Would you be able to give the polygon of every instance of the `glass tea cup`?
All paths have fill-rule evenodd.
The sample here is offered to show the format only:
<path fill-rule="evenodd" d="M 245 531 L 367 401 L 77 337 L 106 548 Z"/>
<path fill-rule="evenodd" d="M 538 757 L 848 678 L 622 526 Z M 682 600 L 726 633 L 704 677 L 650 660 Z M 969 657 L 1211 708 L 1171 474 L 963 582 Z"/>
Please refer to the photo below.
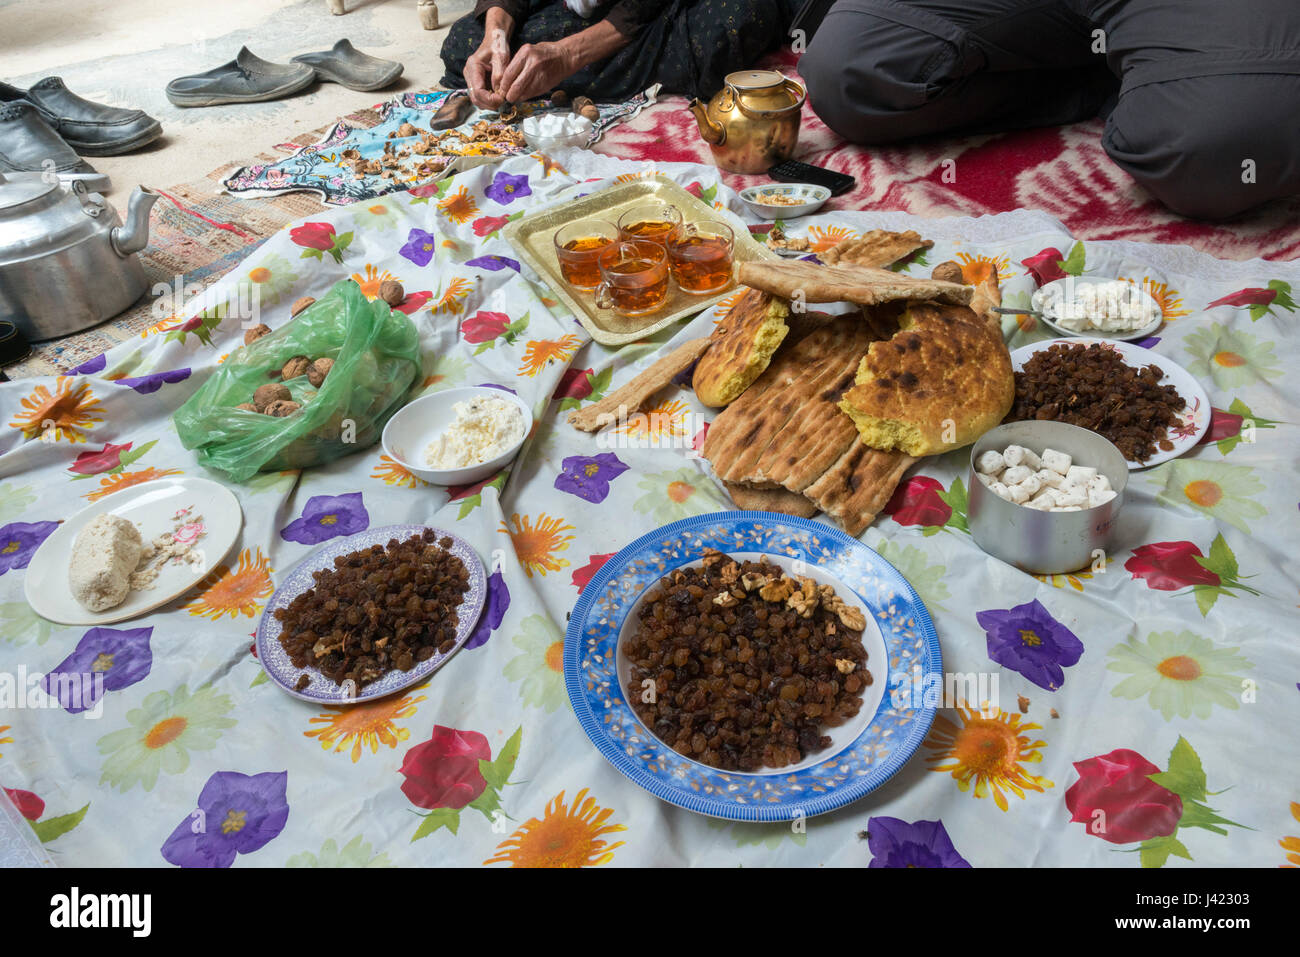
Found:
<path fill-rule="evenodd" d="M 665 202 L 647 202 L 630 207 L 618 219 L 619 238 L 623 240 L 649 240 L 665 245 L 675 236 L 682 226 L 683 219 L 682 214 L 676 206 Z"/>
<path fill-rule="evenodd" d="M 554 236 L 555 249 L 562 277 L 568 283 L 578 289 L 591 290 L 601 283 L 599 255 L 618 239 L 618 229 L 610 223 L 599 220 L 584 220 L 568 224 L 557 230 Z"/>
<path fill-rule="evenodd" d="M 661 308 L 666 300 L 670 273 L 666 249 L 658 243 L 646 240 L 633 240 L 614 243 L 600 254 L 599 263 L 602 281 L 595 291 L 595 304 L 602 309 L 611 309 L 624 316 L 633 317 L 651 314 Z"/>
<path fill-rule="evenodd" d="M 693 295 L 702 295 L 721 291 L 731 284 L 734 252 L 734 232 L 729 225 L 715 220 L 684 225 L 667 245 L 672 274 L 681 290 Z"/>

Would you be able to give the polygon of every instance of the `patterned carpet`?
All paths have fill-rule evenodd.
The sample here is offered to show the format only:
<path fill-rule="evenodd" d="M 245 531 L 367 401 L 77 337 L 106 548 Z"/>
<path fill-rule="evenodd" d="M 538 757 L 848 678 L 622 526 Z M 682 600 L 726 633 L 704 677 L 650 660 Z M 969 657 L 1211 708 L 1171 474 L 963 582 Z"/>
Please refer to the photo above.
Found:
<path fill-rule="evenodd" d="M 855 190 L 833 199 L 825 209 L 899 210 L 928 217 L 989 214 L 1017 209 L 1039 209 L 1060 220 L 1078 238 L 1185 244 L 1220 258 L 1287 260 L 1300 254 L 1300 197 L 1274 202 L 1231 222 L 1214 224 L 1185 220 L 1155 202 L 1106 156 L 1100 144 L 1101 120 L 1067 126 L 955 139 L 947 138 L 884 148 L 868 148 L 845 143 L 804 106 L 798 160 L 851 174 L 858 180 Z M 626 159 L 711 163 L 710 154 L 682 97 L 661 96 L 658 103 L 630 122 L 610 131 L 595 150 Z M 797 76 L 797 57 L 783 50 L 759 65 Z M 766 177 L 727 174 L 722 179 L 734 189 L 766 181 Z"/>

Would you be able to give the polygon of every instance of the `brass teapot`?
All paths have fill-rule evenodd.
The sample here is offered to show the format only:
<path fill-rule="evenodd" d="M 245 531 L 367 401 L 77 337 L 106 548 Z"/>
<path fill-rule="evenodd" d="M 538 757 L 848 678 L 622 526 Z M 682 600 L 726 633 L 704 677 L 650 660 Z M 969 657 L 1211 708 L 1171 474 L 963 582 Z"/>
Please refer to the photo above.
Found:
<path fill-rule="evenodd" d="M 698 99 L 693 99 L 688 107 L 696 118 L 702 138 L 710 145 L 716 165 L 722 169 L 739 173 L 761 173 L 792 156 L 797 145 L 802 109 L 807 91 L 797 82 L 773 70 L 743 70 L 726 75 L 724 88 L 712 97 L 707 107 Z"/>

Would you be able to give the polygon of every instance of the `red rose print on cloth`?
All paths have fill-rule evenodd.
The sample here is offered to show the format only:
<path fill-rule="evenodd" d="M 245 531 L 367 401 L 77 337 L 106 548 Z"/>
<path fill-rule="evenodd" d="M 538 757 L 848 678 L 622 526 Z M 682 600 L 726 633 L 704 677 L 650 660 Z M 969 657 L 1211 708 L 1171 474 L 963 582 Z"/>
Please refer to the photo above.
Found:
<path fill-rule="evenodd" d="M 572 582 L 580 594 L 590 582 L 592 578 L 616 553 L 590 555 L 588 564 L 575 570 L 572 574 Z"/>
<path fill-rule="evenodd" d="M 1124 566 L 1134 579 L 1144 580 L 1149 588 L 1162 591 L 1178 591 L 1187 587 L 1195 594 L 1199 611 L 1206 616 L 1222 594 L 1236 597 L 1232 590 L 1240 590 L 1257 596 L 1261 593 L 1239 581 L 1238 561 L 1220 533 L 1211 544 L 1209 555 L 1204 555 L 1199 547 L 1190 541 L 1162 542 L 1139 546 Z"/>
<path fill-rule="evenodd" d="M 342 263 L 344 251 L 349 247 L 353 237 L 352 231 L 337 235 L 333 224 L 325 222 L 309 222 L 290 229 L 290 240 L 303 248 L 302 258 L 314 258 L 320 260 L 326 252 L 338 263 Z"/>
<path fill-rule="evenodd" d="M 1062 252 L 1054 247 L 1050 247 L 1022 261 L 1022 265 L 1026 267 L 1028 275 L 1032 275 L 1037 285 L 1041 286 L 1048 282 L 1064 278 L 1068 275 L 1061 267 L 1060 263 L 1063 258 Z"/>
<path fill-rule="evenodd" d="M 1192 860 L 1190 851 L 1177 836 L 1178 831 L 1196 827 L 1224 836 L 1228 827 L 1242 826 L 1221 816 L 1203 802 L 1210 796 L 1201 759 L 1185 738 L 1180 736 L 1170 755 L 1166 772 L 1137 752 L 1123 748 L 1073 763 L 1080 778 L 1066 791 L 1065 800 L 1072 822 L 1084 824 L 1087 833 L 1114 844 L 1137 844 L 1142 867 L 1162 867 L 1171 855 Z"/>
<path fill-rule="evenodd" d="M 426 837 L 444 826 L 454 834 L 458 832 L 461 812 L 468 807 L 480 811 L 490 822 L 501 807 L 500 793 L 507 783 L 517 761 L 523 727 L 518 728 L 493 759 L 489 742 L 480 732 L 436 725 L 429 740 L 408 749 L 399 772 L 405 777 L 400 789 L 413 804 L 427 810 L 411 841 Z"/>
<path fill-rule="evenodd" d="M 925 536 L 933 535 L 947 528 L 968 532 L 966 517 L 967 507 L 967 493 L 961 479 L 954 479 L 951 490 L 945 490 L 942 484 L 931 477 L 918 475 L 911 478 L 897 488 L 882 511 L 900 525 L 921 527 Z"/>

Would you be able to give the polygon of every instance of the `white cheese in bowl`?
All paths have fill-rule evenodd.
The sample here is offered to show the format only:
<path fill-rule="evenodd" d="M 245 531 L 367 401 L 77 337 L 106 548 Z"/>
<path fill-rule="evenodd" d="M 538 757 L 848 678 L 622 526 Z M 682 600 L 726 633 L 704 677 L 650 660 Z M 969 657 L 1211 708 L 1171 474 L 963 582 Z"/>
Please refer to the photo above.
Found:
<path fill-rule="evenodd" d="M 1161 307 L 1150 295 L 1134 283 L 1118 280 L 1102 282 L 1083 282 L 1067 279 L 1048 284 L 1034 294 L 1031 305 L 1058 326 L 1073 331 L 1131 332 L 1149 325 L 1162 317 Z"/>
<path fill-rule="evenodd" d="M 424 458 L 427 467 L 440 470 L 450 470 L 481 464 L 501 455 L 524 439 L 525 429 L 524 416 L 516 403 L 507 399 L 485 396 L 453 405 L 456 420 L 426 448 Z"/>

